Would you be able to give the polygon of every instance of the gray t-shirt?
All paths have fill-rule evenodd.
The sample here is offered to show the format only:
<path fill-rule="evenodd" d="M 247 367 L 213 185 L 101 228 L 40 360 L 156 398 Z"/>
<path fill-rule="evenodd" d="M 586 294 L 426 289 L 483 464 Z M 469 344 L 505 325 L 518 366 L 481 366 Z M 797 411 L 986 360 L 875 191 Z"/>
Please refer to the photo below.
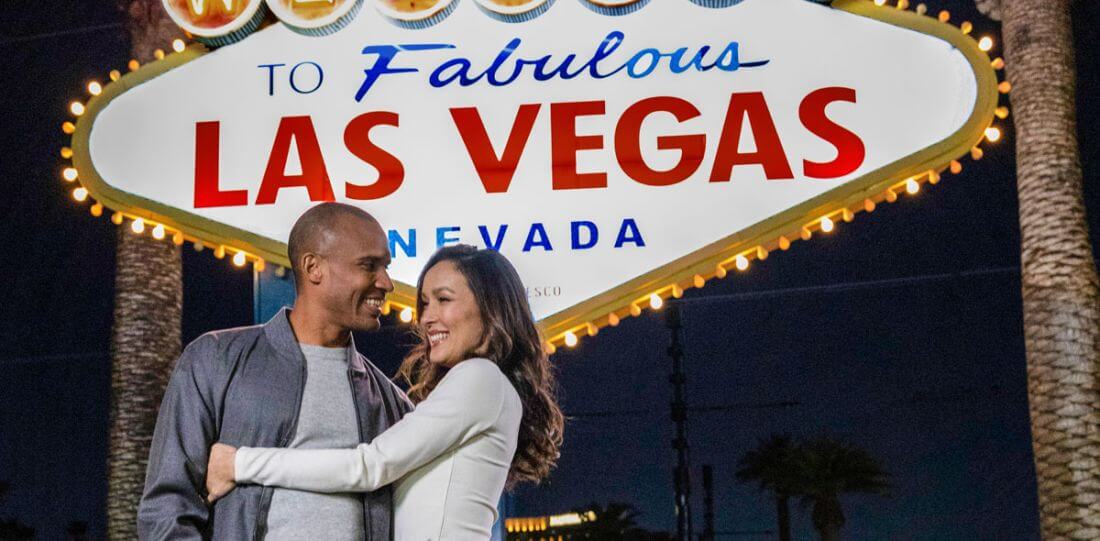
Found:
<path fill-rule="evenodd" d="M 350 354 L 347 348 L 330 348 L 300 344 L 306 363 L 307 374 L 295 435 L 288 448 L 355 448 L 360 442 L 358 424 L 348 376 L 348 361 Z M 266 539 L 274 541 L 291 540 L 329 540 L 333 541 L 360 540 L 365 537 L 362 495 L 353 493 L 325 494 L 275 488 L 268 515 Z"/>

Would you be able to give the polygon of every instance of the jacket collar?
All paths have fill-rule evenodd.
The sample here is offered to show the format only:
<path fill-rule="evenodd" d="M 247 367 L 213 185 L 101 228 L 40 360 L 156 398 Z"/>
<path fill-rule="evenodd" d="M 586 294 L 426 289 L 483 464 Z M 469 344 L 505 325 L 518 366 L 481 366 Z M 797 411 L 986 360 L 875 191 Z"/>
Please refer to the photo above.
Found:
<path fill-rule="evenodd" d="M 279 354 L 304 365 L 304 356 L 289 321 L 291 309 L 283 306 L 263 327 L 264 333 Z M 352 334 L 347 350 L 349 366 L 354 370 L 360 372 L 366 372 L 366 367 L 361 355 L 357 353 L 354 337 Z"/>

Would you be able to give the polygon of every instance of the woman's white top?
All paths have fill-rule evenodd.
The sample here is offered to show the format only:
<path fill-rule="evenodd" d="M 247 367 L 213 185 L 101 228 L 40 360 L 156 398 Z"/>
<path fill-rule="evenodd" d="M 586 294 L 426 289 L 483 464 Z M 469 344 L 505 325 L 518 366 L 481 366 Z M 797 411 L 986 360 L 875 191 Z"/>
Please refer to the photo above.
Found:
<path fill-rule="evenodd" d="M 414 410 L 369 443 L 350 449 L 239 448 L 235 458 L 235 476 L 237 483 L 249 483 L 319 492 L 366 492 L 394 483 L 395 537 L 401 541 L 487 540 L 497 516 L 497 506 L 515 453 L 522 412 L 521 398 L 494 362 L 480 357 L 463 361 L 451 368 L 432 392 Z"/>

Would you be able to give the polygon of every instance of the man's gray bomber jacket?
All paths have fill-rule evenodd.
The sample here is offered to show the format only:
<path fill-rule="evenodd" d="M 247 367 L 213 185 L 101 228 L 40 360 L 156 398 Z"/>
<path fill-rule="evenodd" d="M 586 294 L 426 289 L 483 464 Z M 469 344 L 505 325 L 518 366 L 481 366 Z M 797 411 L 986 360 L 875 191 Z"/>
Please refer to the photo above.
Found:
<path fill-rule="evenodd" d="M 160 409 L 151 448 L 145 486 L 138 512 L 139 538 L 149 540 L 181 539 L 262 540 L 273 488 L 253 485 L 238 486 L 211 507 L 205 503 L 205 479 L 210 446 L 217 441 L 239 447 L 285 447 L 294 437 L 306 375 L 305 360 L 289 322 L 289 309 L 283 309 L 266 324 L 212 332 L 199 337 L 185 348 L 173 372 Z M 348 376 L 359 420 L 360 441 L 367 443 L 413 408 L 404 394 L 377 368 L 356 351 L 349 361 Z M 364 521 L 368 541 L 390 541 L 392 537 L 392 491 L 390 486 L 364 495 Z"/>

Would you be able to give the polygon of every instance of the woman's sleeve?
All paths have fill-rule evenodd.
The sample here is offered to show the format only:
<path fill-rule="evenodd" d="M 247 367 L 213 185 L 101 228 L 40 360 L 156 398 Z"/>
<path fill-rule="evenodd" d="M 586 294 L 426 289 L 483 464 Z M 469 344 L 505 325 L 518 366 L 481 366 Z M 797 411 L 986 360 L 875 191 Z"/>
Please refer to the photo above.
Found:
<path fill-rule="evenodd" d="M 361 444 L 355 449 L 323 449 L 239 448 L 235 458 L 235 478 L 238 483 L 248 483 L 319 492 L 355 492 L 372 491 L 396 481 L 409 472 L 483 433 L 495 423 L 503 406 L 506 381 L 493 362 L 483 359 L 469 359 L 453 367 L 432 393 L 411 412 L 368 444 Z"/>

